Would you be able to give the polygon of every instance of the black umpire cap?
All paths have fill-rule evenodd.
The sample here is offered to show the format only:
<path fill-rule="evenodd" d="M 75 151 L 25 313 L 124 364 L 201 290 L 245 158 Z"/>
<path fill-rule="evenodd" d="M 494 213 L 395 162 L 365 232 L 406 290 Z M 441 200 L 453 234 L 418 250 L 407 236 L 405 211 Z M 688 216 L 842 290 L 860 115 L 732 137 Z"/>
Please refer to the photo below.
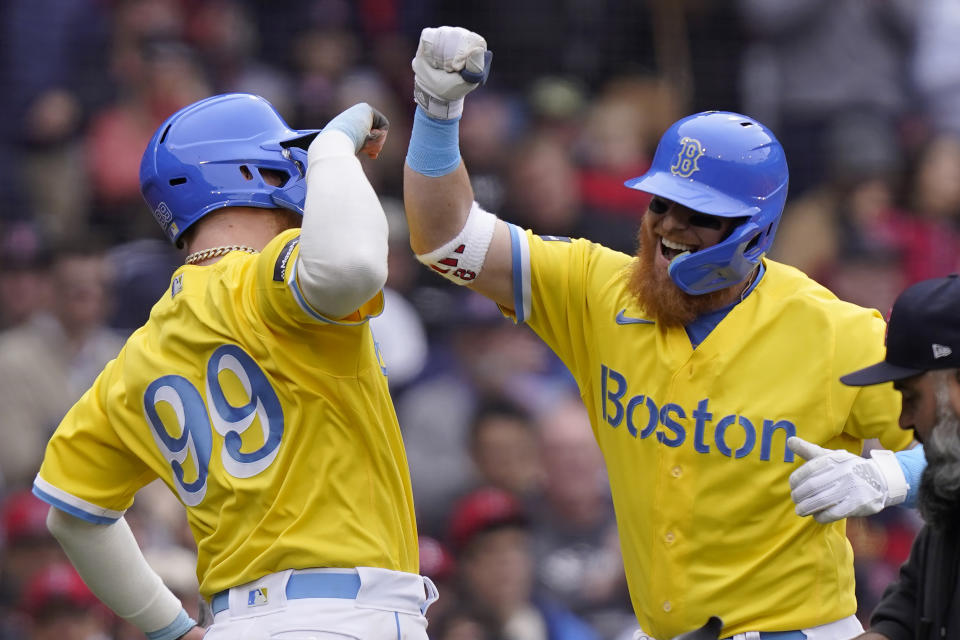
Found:
<path fill-rule="evenodd" d="M 960 368 L 960 278 L 956 273 L 945 277 L 925 280 L 910 286 L 899 295 L 891 310 L 888 323 L 886 340 L 887 352 L 884 361 L 846 375 L 839 379 L 845 384 L 852 386 L 866 386 L 908 378 L 930 370 Z"/>

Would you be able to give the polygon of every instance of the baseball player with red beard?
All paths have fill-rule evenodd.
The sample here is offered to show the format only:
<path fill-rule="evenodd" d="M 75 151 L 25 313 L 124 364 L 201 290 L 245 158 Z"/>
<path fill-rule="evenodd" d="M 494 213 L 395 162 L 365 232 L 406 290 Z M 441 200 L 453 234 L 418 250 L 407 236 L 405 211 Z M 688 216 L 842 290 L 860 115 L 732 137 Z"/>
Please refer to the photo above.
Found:
<path fill-rule="evenodd" d="M 851 638 L 862 631 L 855 612 L 852 552 L 845 536 L 843 516 L 904 501 L 910 484 L 891 450 L 859 458 L 864 438 L 878 438 L 890 449 L 907 448 L 912 438 L 897 427 L 900 396 L 889 386 L 855 389 L 839 384 L 839 375 L 877 360 L 883 353 L 884 322 L 879 313 L 844 302 L 794 268 L 766 259 L 787 197 L 788 172 L 783 150 L 769 129 L 752 118 L 729 112 L 703 112 L 679 120 L 662 136 L 649 171 L 625 184 L 654 196 L 639 228 L 639 252 L 633 257 L 581 239 L 536 235 L 483 210 L 476 202 L 459 151 L 458 128 L 466 94 L 484 82 L 491 62 L 484 38 L 460 27 L 424 29 L 414 61 L 416 113 L 405 169 L 405 202 L 413 249 L 422 263 L 455 283 L 468 286 L 494 300 L 506 315 L 528 325 L 558 354 L 576 378 L 608 470 L 629 588 L 643 637 L 665 639 L 698 627 L 714 613 L 723 619 L 722 637 L 774 640 Z M 858 458 L 861 469 L 825 464 L 830 481 L 810 484 L 817 503 L 805 511 L 823 518 L 801 518 L 794 510 L 788 477 L 802 462 L 785 443 L 792 437 Z M 827 495 L 840 483 L 842 499 Z"/>

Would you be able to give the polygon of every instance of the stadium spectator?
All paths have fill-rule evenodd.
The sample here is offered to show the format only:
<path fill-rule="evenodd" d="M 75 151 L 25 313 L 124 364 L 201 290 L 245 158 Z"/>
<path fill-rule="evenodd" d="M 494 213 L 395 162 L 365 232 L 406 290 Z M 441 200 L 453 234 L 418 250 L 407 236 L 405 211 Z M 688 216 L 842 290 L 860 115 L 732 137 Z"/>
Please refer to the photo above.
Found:
<path fill-rule="evenodd" d="M 603 458 L 593 434 L 588 415 L 578 395 L 571 394 L 537 416 L 536 427 L 544 471 L 543 494 L 530 511 L 533 545 L 536 562 L 536 574 L 539 591 L 560 603 L 585 620 L 603 637 L 612 638 L 636 627 L 636 619 L 631 608 L 617 534 L 616 522 Z"/>
<path fill-rule="evenodd" d="M 0 330 L 8 329 L 21 324 L 30 318 L 33 314 L 49 308 L 52 297 L 49 280 L 49 248 L 34 224 L 26 221 L 19 221 L 8 225 L 0 231 L 0 292 Z"/>
<path fill-rule="evenodd" d="M 21 610 L 27 617 L 26 640 L 108 640 L 111 629 L 112 615 L 99 602 L 71 565 L 65 561 L 39 570 L 26 585 L 21 602 Z"/>
<path fill-rule="evenodd" d="M 419 308 L 429 327 L 433 327 L 433 349 L 427 369 L 430 373 L 406 389 L 396 400 L 397 412 L 407 449 L 419 526 L 426 534 L 441 535 L 451 501 L 469 489 L 475 480 L 469 452 L 470 422 L 477 408 L 490 399 L 511 401 L 532 412 L 550 403 L 570 388 L 569 374 L 530 332 L 517 329 L 500 315 L 493 303 L 474 293 L 438 287 L 418 296 Z"/>
<path fill-rule="evenodd" d="M 528 518 L 519 501 L 507 492 L 491 488 L 480 488 L 462 497 L 450 513 L 449 542 L 456 555 L 463 598 L 469 601 L 471 607 L 494 624 L 499 636 L 513 640 L 598 640 L 599 636 L 583 621 L 560 604 L 538 596 L 534 591 L 534 567 Z"/>
<path fill-rule="evenodd" d="M 123 343 L 123 337 L 105 324 L 111 310 L 109 266 L 99 238 L 79 233 L 69 243 L 65 241 L 54 250 L 50 271 L 51 309 L 34 313 L 27 321 L 0 334 L 0 400 L 6 416 L 0 423 L 0 435 L 9 440 L 0 450 L 0 472 L 8 486 L 14 488 L 30 487 L 40 462 L 45 445 L 57 424 L 69 408 L 89 386 L 106 363 L 117 355 Z"/>
<path fill-rule="evenodd" d="M 791 194 L 799 195 L 829 177 L 826 166 L 828 160 L 827 141 L 833 124 L 840 118 L 871 117 L 895 131 L 907 113 L 910 83 L 909 64 L 913 46 L 917 3 L 903 0 L 880 0 L 876 2 L 853 0 L 739 0 L 736 4 L 746 33 L 750 39 L 745 53 L 741 80 L 742 110 L 768 125 L 782 143 L 790 162 Z"/>
<path fill-rule="evenodd" d="M 75 231 L 85 224 L 89 206 L 89 192 L 82 152 L 82 140 L 89 118 L 108 98 L 115 88 L 105 72 L 112 11 L 105 3 L 94 0 L 11 0 L 0 4 L 0 90 L 5 98 L 0 101 L 0 160 L 4 183 L 17 182 L 16 186 L 0 188 L 14 193 L 0 201 L 0 217 L 29 217 L 46 234 L 58 239 Z"/>
<path fill-rule="evenodd" d="M 541 498 L 544 482 L 542 458 L 532 418 L 528 412 L 515 403 L 504 400 L 489 399 L 477 408 L 470 427 L 469 446 L 470 455 L 477 473 L 477 480 L 480 485 L 493 487 L 509 492 L 524 504 L 530 506 Z"/>
<path fill-rule="evenodd" d="M 155 128 L 175 111 L 209 93 L 208 84 L 195 52 L 179 40 L 158 39 L 133 33 L 126 36 L 132 39 L 142 37 L 124 47 L 116 46 L 114 55 L 124 59 L 114 61 L 123 90 L 115 100 L 93 115 L 85 142 L 86 161 L 92 193 L 93 207 L 89 224 L 116 243 L 143 237 L 160 237 L 149 218 L 141 215 L 143 204 L 139 189 L 138 169 L 141 151 L 147 144 Z"/>
<path fill-rule="evenodd" d="M 917 4 L 918 17 L 914 51 L 909 76 L 915 88 L 919 102 L 917 106 L 918 113 L 932 135 L 948 134 L 960 137 L 960 62 L 955 54 L 956 35 L 960 29 L 960 6 L 952 0 L 926 0 Z"/>
<path fill-rule="evenodd" d="M 6 555 L 3 570 L 3 583 L 6 596 L 19 593 L 35 572 L 63 559 L 63 554 L 47 529 L 45 524 L 48 507 L 28 490 L 16 490 L 7 493 L 2 505 L 2 533 Z"/>
<path fill-rule="evenodd" d="M 420 535 L 418 541 L 421 573 L 432 580 L 442 595 L 430 608 L 427 613 L 431 638 L 436 637 L 435 628 L 435 621 L 442 619 L 450 612 L 462 606 L 455 589 L 456 572 L 457 568 L 452 554 L 447 545 L 432 536 Z"/>

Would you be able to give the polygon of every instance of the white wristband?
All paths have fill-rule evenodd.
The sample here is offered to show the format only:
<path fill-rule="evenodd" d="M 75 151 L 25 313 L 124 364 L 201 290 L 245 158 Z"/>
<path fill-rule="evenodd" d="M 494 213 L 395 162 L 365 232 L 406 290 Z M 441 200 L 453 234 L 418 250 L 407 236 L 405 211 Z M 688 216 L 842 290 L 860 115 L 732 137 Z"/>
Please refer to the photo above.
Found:
<path fill-rule="evenodd" d="M 497 217 L 481 208 L 478 204 L 474 202 L 463 228 L 457 236 L 440 247 L 426 254 L 417 254 L 417 259 L 457 285 L 469 285 L 481 272 L 494 231 Z"/>
<path fill-rule="evenodd" d="M 902 503 L 905 499 L 909 490 L 909 486 L 893 451 L 882 449 L 871 450 L 871 457 L 878 467 L 887 484 L 887 496 L 884 502 L 885 507 Z"/>

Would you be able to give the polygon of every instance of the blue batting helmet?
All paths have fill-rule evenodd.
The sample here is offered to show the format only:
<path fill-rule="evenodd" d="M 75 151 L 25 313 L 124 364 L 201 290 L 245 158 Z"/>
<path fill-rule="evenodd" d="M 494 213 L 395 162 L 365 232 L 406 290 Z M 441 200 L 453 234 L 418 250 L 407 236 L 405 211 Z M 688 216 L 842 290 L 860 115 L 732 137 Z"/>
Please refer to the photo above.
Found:
<path fill-rule="evenodd" d="M 200 218 L 219 208 L 234 206 L 273 208 L 283 207 L 302 214 L 306 193 L 307 147 L 320 130 L 294 130 L 289 127 L 268 101 L 253 94 L 234 93 L 215 96 L 194 103 L 173 114 L 158 128 L 144 152 L 140 169 L 141 192 L 165 234 L 176 245 L 182 233 Z M 279 187 L 268 184 L 259 173 L 265 168 L 288 176 Z"/>
<path fill-rule="evenodd" d="M 650 169 L 643 175 L 626 181 L 625 186 L 659 196 L 700 212 L 719 217 L 744 219 L 725 239 L 713 246 L 690 253 L 683 253 L 672 260 L 667 271 L 678 287 L 687 293 L 697 295 L 719 290 L 743 281 L 757 265 L 772 243 L 786 199 L 788 183 L 788 169 L 783 148 L 769 129 L 753 119 L 732 112 L 710 111 L 683 118 L 671 126 L 660 140 Z"/>

